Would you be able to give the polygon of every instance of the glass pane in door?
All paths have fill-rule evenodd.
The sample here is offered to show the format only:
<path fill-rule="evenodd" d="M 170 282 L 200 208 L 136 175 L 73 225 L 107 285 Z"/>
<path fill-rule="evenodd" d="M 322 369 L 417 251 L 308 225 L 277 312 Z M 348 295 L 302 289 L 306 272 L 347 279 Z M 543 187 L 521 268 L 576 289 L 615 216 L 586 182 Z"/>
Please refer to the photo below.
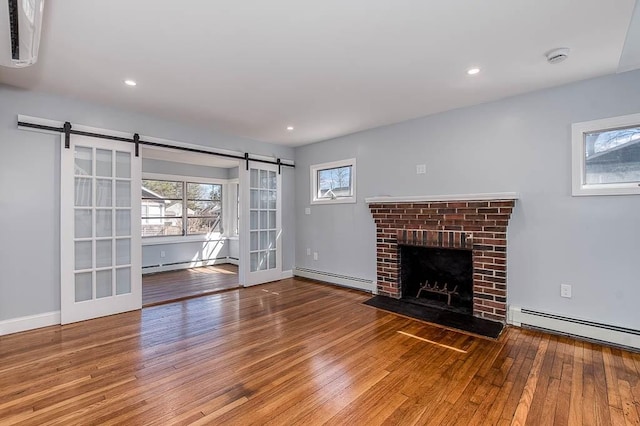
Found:
<path fill-rule="evenodd" d="M 112 177 L 112 150 L 96 149 L 96 176 Z"/>
<path fill-rule="evenodd" d="M 96 298 L 101 298 L 105 297 L 112 296 L 112 287 L 113 289 L 112 280 L 112 269 L 96 271 Z"/>
<path fill-rule="evenodd" d="M 92 272 L 85 273 L 75 273 L 75 301 L 79 302 L 93 299 L 92 298 Z"/>
<path fill-rule="evenodd" d="M 92 238 L 92 226 L 93 221 L 91 209 L 75 209 L 75 238 Z"/>
<path fill-rule="evenodd" d="M 120 268 L 116 270 L 116 293 L 118 295 L 131 293 L 131 268 L 127 267 L 128 268 Z"/>
<path fill-rule="evenodd" d="M 74 152 L 75 205 L 74 210 L 74 248 L 75 302 L 82 302 L 106 298 L 131 292 L 131 219 L 132 215 L 131 196 L 131 153 L 84 146 L 76 146 Z"/>

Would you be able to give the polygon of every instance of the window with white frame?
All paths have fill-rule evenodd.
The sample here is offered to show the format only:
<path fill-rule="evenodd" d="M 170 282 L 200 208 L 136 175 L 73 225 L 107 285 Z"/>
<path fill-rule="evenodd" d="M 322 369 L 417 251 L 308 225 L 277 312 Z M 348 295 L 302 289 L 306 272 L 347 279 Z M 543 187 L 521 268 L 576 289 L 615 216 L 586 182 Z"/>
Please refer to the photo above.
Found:
<path fill-rule="evenodd" d="M 221 233 L 222 229 L 221 223 L 222 211 L 222 185 L 218 184 L 213 184 L 186 182 L 187 192 L 186 191 L 187 199 L 186 206 L 187 220 L 186 235 Z"/>
<path fill-rule="evenodd" d="M 356 203 L 356 158 L 314 165 L 310 166 L 311 196 L 311 204 L 352 203 Z"/>
<path fill-rule="evenodd" d="M 640 194 L 640 114 L 631 115 L 579 123 L 574 123 L 572 127 L 573 183 L 573 196 L 590 195 L 617 195 Z"/>
<path fill-rule="evenodd" d="M 222 184 L 152 179 L 142 179 L 142 237 L 205 235 L 222 232 L 221 220 L 222 216 Z"/>

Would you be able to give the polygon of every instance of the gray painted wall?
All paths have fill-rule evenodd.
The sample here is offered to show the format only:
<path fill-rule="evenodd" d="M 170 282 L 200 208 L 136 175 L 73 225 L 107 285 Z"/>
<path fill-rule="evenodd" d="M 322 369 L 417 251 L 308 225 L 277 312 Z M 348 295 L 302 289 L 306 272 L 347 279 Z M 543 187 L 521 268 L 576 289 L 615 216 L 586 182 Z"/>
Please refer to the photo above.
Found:
<path fill-rule="evenodd" d="M 162 160 L 148 159 L 143 158 L 142 165 L 142 171 L 148 173 L 169 174 L 174 175 L 192 177 L 202 177 L 214 179 L 229 179 L 238 177 L 237 167 L 231 168 L 226 168 L 212 167 L 167 161 Z"/>
<path fill-rule="evenodd" d="M 292 148 L 274 145 L 231 136 L 218 132 L 177 123 L 131 111 L 120 110 L 93 103 L 47 94 L 16 89 L 0 85 L 0 195 L 0 223 L 3 227 L 0 248 L 0 321 L 13 318 L 60 310 L 59 232 L 59 161 L 60 155 L 59 136 L 51 135 L 16 129 L 17 114 L 22 114 L 128 132 L 137 132 L 141 134 L 211 147 L 292 159 L 294 155 Z M 293 262 L 294 235 L 292 230 L 283 231 L 284 269 L 291 269 Z M 285 192 L 289 182 L 284 184 L 283 209 L 283 223 L 293 223 L 293 211 L 284 211 L 293 206 L 293 191 Z M 293 173 L 286 173 L 287 180 L 293 178 Z"/>
<path fill-rule="evenodd" d="M 232 168 L 228 169 L 228 179 L 238 179 L 239 175 L 239 171 L 237 167 L 236 168 Z"/>
<path fill-rule="evenodd" d="M 282 257 L 283 271 L 289 271 L 293 269 L 295 264 L 295 240 L 296 236 L 295 231 L 296 219 L 295 212 L 295 191 L 296 185 L 295 180 L 296 176 L 295 169 L 290 167 L 281 167 L 282 177 L 282 216 L 281 220 L 282 224 L 282 235 L 281 237 L 283 246 Z"/>
<path fill-rule="evenodd" d="M 231 238 L 227 240 L 227 242 L 228 256 L 233 259 L 239 259 L 239 239 L 237 238 Z"/>
<path fill-rule="evenodd" d="M 143 240 L 142 259 L 142 267 L 169 266 L 177 269 L 188 265 L 181 265 L 175 266 L 176 263 L 186 263 L 194 261 L 210 260 L 226 258 L 229 254 L 228 242 L 226 238 L 205 241 L 184 242 L 169 244 L 161 244 L 145 245 Z M 161 256 L 161 252 L 165 253 L 164 257 Z"/>
<path fill-rule="evenodd" d="M 520 193 L 508 231 L 508 303 L 517 306 L 639 329 L 638 301 L 640 296 L 640 196 L 571 197 L 571 123 L 640 112 L 640 70 L 581 82 L 379 128 L 302 147 L 296 149 L 296 266 L 374 280 L 376 276 L 375 253 L 375 227 L 364 198 L 383 195 L 408 195 L 461 194 L 511 191 Z M 309 165 L 343 159 L 357 157 L 357 204 L 310 206 Z M 560 282 L 573 285 L 573 299 L 560 298 Z M 416 175 L 416 164 L 427 164 L 427 175 Z M 306 255 L 306 247 L 320 253 L 318 262 Z M 311 215 L 304 215 L 305 207 L 311 207 Z"/>

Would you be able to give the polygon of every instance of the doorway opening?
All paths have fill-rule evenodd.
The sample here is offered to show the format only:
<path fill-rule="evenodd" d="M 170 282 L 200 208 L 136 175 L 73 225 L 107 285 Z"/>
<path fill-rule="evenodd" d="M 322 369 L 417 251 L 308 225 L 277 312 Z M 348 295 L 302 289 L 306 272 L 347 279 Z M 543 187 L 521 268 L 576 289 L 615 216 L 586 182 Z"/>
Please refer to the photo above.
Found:
<path fill-rule="evenodd" d="M 144 147 L 142 151 L 141 213 L 142 251 L 142 306 L 146 307 L 205 295 L 240 287 L 238 268 L 240 262 L 239 233 L 240 200 L 239 195 L 239 165 L 237 160 L 204 156 L 194 153 L 185 153 Z"/>

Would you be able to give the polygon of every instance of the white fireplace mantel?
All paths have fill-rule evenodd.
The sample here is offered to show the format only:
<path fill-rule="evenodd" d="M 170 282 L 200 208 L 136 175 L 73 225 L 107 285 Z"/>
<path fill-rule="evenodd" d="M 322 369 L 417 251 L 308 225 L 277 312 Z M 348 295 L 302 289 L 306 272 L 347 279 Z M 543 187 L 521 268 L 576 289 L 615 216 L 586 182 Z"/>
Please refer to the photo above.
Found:
<path fill-rule="evenodd" d="M 421 202 L 460 201 L 476 201 L 499 200 L 515 200 L 519 199 L 519 194 L 514 192 L 503 192 L 501 193 L 488 193 L 466 194 L 423 195 L 417 196 L 378 196 L 365 198 L 365 202 L 368 204 L 379 203 L 393 203 L 406 202 L 410 203 Z"/>

